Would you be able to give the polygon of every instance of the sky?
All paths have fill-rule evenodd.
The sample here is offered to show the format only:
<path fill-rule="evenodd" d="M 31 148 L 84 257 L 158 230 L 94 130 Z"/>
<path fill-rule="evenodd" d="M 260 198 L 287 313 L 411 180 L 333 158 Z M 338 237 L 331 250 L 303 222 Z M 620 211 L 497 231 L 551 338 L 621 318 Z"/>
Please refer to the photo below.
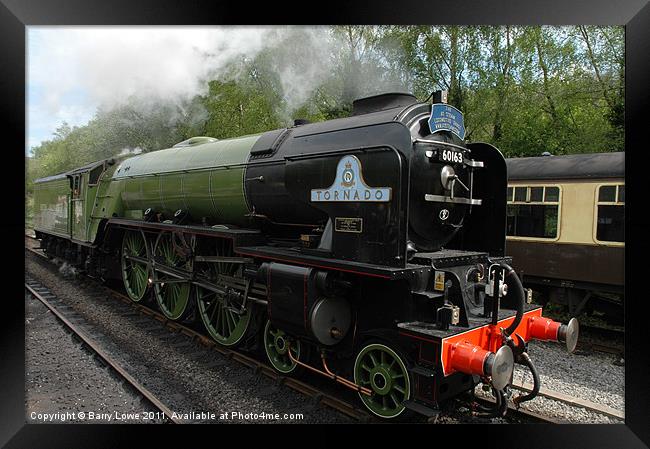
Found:
<path fill-rule="evenodd" d="M 27 106 L 27 124 L 26 155 L 30 154 L 31 147 L 38 146 L 41 142 L 50 138 L 56 129 L 65 121 L 72 125 L 82 125 L 88 122 L 94 114 L 97 105 L 92 102 L 84 88 L 67 88 L 59 90 L 53 95 L 48 93 L 53 80 L 48 78 L 58 78 L 57 74 L 53 73 L 51 69 L 62 64 L 63 58 L 56 55 L 57 51 L 48 42 L 53 32 L 29 27 L 27 33 L 27 80 L 26 84 Z"/>
<path fill-rule="evenodd" d="M 82 126 L 92 119 L 98 107 L 117 106 L 131 95 L 146 98 L 182 99 L 203 93 L 207 86 L 205 80 L 219 72 L 235 57 L 251 57 L 286 34 L 288 27 L 87 27 L 31 27 L 27 27 L 27 93 L 27 118 L 26 155 L 43 141 L 51 139 L 54 132 L 65 121 L 71 126 Z M 306 39 L 318 42 L 321 31 L 318 27 L 304 31 Z"/>

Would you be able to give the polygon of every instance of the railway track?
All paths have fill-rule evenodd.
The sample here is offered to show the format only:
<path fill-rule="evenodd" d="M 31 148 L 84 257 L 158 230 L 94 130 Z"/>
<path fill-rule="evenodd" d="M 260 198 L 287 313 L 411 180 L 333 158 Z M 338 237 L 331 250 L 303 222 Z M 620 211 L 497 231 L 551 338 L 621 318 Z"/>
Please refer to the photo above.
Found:
<path fill-rule="evenodd" d="M 256 373 L 260 373 L 273 380 L 279 385 L 285 386 L 309 398 L 315 403 L 332 409 L 359 422 L 370 422 L 375 418 L 352 404 L 318 388 L 296 379 L 280 375 L 270 366 L 246 354 L 220 346 L 206 336 L 189 327 L 167 319 L 164 315 L 153 309 L 144 305 L 134 303 L 125 295 L 97 283 L 93 286 L 98 288 L 109 297 L 128 305 L 134 309 L 141 315 L 147 316 L 161 323 L 170 331 L 186 338 L 188 342 L 196 342 L 209 350 L 215 351 L 227 358 L 243 365 L 251 369 Z M 42 259 L 49 262 L 48 257 L 36 249 L 26 246 L 28 251 Z"/>
<path fill-rule="evenodd" d="M 85 347 L 97 356 L 120 378 L 129 385 L 157 411 L 162 412 L 165 420 L 171 423 L 177 424 L 181 422 L 174 415 L 173 411 L 151 392 L 133 377 L 98 344 L 93 338 L 88 335 L 70 320 L 65 315 L 59 308 L 60 305 L 56 297 L 45 287 L 30 277 L 26 276 L 25 281 L 25 290 L 33 297 L 37 299 L 69 330 L 84 343 Z"/>
<path fill-rule="evenodd" d="M 521 408 L 516 408 L 511 402 L 508 405 L 507 417 L 513 421 L 529 423 L 539 423 L 562 424 L 567 424 L 568 421 L 540 414 L 536 412 Z M 483 406 L 492 407 L 496 404 L 496 400 L 492 398 L 475 396 L 473 400 Z"/>
<path fill-rule="evenodd" d="M 542 397 L 568 405 L 572 407 L 584 409 L 593 412 L 624 421 L 625 416 L 624 412 L 607 406 L 552 390 L 541 387 L 537 397 Z M 567 424 L 571 422 L 561 418 L 557 418 L 536 412 L 525 408 L 518 408 L 514 404 L 509 402 L 508 409 L 508 416 L 515 419 L 520 418 L 526 422 L 541 423 Z M 495 404 L 495 400 L 491 397 L 480 395 L 472 399 L 482 405 L 491 407 Z M 527 383 L 522 384 L 512 383 L 510 389 L 528 393 L 532 391 L 534 385 Z"/>
<path fill-rule="evenodd" d="M 324 406 L 329 407 L 359 422 L 368 422 L 374 420 L 372 416 L 350 403 L 320 389 L 294 378 L 283 376 L 278 373 L 270 366 L 246 354 L 220 346 L 203 334 L 189 327 L 170 320 L 156 310 L 141 304 L 136 304 L 123 294 L 98 283 L 94 285 L 108 296 L 133 308 L 141 315 L 147 316 L 160 322 L 172 332 L 182 335 L 208 349 L 216 351 L 226 357 L 272 379 L 281 385 L 286 386 L 299 393 Z M 539 395 L 541 396 L 573 406 L 582 408 L 619 419 L 624 419 L 624 414 L 617 410 L 588 401 L 542 388 Z M 544 423 L 564 423 L 568 421 L 547 416 L 509 404 L 508 418 L 517 421 Z M 26 246 L 27 251 L 46 261 L 50 261 L 42 252 L 32 247 Z M 483 405 L 490 406 L 494 404 L 494 399 L 478 396 L 475 400 Z M 513 389 L 527 392 L 531 390 L 532 385 L 512 385 Z M 435 422 L 435 418 L 428 421 Z"/>
<path fill-rule="evenodd" d="M 591 411 L 614 418 L 624 420 L 624 412 L 607 406 L 552 390 L 541 387 L 538 396 L 544 397 L 576 407 L 582 408 Z M 527 393 L 532 392 L 533 385 L 528 383 L 521 384 L 513 383 L 511 388 Z"/>
<path fill-rule="evenodd" d="M 601 327 L 597 326 L 583 325 L 581 324 L 580 330 L 583 336 L 589 339 L 589 337 L 596 337 L 598 341 L 584 341 L 577 346 L 580 349 L 616 355 L 617 357 L 624 358 L 624 340 L 625 334 L 624 330 Z M 617 344 L 603 343 L 602 340 L 610 342 L 620 342 Z"/>

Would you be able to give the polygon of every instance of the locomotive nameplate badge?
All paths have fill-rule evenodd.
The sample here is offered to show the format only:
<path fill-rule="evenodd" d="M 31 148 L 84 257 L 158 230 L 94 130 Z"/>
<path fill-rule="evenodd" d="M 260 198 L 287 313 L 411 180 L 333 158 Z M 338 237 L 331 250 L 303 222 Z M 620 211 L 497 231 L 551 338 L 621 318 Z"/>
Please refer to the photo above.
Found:
<path fill-rule="evenodd" d="M 335 231 L 339 232 L 358 233 L 362 233 L 363 223 L 363 218 L 353 218 L 335 217 Z"/>
<path fill-rule="evenodd" d="M 345 156 L 338 162 L 336 174 L 333 184 L 329 187 L 324 189 L 311 189 L 311 202 L 387 202 L 391 200 L 392 187 L 372 187 L 368 186 L 363 178 L 361 162 L 356 156 Z"/>
<path fill-rule="evenodd" d="M 428 123 L 432 134 L 441 131 L 449 131 L 457 135 L 462 140 L 464 140 L 465 133 L 464 120 L 462 112 L 450 105 L 442 103 L 437 103 L 432 105 L 432 112 Z"/>
<path fill-rule="evenodd" d="M 440 291 L 444 291 L 445 277 L 445 273 L 442 271 L 435 271 L 434 282 L 434 290 Z"/>

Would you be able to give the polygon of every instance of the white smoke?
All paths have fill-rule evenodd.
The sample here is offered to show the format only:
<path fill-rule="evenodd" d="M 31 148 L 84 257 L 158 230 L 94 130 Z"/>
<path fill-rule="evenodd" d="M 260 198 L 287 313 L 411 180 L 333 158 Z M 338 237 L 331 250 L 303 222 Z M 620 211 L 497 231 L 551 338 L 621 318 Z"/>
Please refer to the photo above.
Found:
<path fill-rule="evenodd" d="M 65 111 L 72 104 L 83 104 L 86 110 L 100 108 L 109 110 L 136 100 L 144 110 L 159 107 L 160 103 L 172 104 L 182 116 L 189 99 L 207 93 L 208 80 L 228 76 L 235 77 L 239 74 L 226 71 L 231 69 L 233 61 L 254 58 L 266 49 L 274 49 L 272 64 L 279 77 L 287 113 L 301 106 L 322 83 L 332 75 L 331 56 L 345 45 L 332 35 L 328 27 L 226 26 L 222 27 L 28 27 L 28 78 L 30 110 L 29 120 L 47 115 L 65 120 Z M 195 112 L 194 116 L 201 118 L 201 111 Z M 82 124 L 69 119 L 74 124 Z"/>
<path fill-rule="evenodd" d="M 66 96 L 81 90 L 87 95 L 90 101 L 108 108 L 121 103 L 130 97 L 187 98 L 203 92 L 206 87 L 204 80 L 224 67 L 234 57 L 244 54 L 256 54 L 265 44 L 265 37 L 272 29 L 245 27 L 234 29 L 228 28 L 138 27 L 76 27 L 72 28 L 50 27 L 29 27 L 29 79 L 44 87 L 46 104 L 55 109 Z"/>
<path fill-rule="evenodd" d="M 330 63 L 332 52 L 341 47 L 339 42 L 322 27 L 314 28 L 296 28 L 289 30 L 277 37 L 274 55 L 274 68 L 279 77 L 283 92 L 283 98 L 289 111 L 300 107 L 325 80 L 332 76 L 333 71 Z"/>
<path fill-rule="evenodd" d="M 137 155 L 143 152 L 142 148 L 138 147 L 134 147 L 136 148 L 124 148 L 119 152 L 117 156 L 133 155 Z"/>
<path fill-rule="evenodd" d="M 79 272 L 79 270 L 72 265 L 71 265 L 67 262 L 64 261 L 61 266 L 60 266 L 58 271 L 66 278 L 74 278 L 78 276 Z"/>

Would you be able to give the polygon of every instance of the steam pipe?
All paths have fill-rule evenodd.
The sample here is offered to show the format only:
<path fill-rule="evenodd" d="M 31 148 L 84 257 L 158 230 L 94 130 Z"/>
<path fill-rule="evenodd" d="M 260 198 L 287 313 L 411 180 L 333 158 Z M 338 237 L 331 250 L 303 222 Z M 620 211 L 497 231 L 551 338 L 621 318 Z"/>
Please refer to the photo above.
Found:
<path fill-rule="evenodd" d="M 353 382 L 339 376 L 332 372 L 327 365 L 326 359 L 324 353 L 321 353 L 321 358 L 323 367 L 326 373 L 331 376 L 331 378 L 340 383 L 352 389 L 356 390 L 361 393 L 369 396 L 372 395 L 372 391 L 365 387 L 360 386 Z"/>
<path fill-rule="evenodd" d="M 501 390 L 499 392 L 500 396 L 501 394 L 502 402 L 501 407 L 499 411 L 499 416 L 503 417 L 504 416 L 506 415 L 508 407 L 508 400 L 506 396 L 505 391 Z"/>
<path fill-rule="evenodd" d="M 522 283 L 512 267 L 502 261 L 500 264 L 503 268 L 507 270 L 506 277 L 512 276 L 514 280 L 514 284 L 516 292 L 518 299 L 516 306 L 516 315 L 514 320 L 508 328 L 503 332 L 508 336 L 512 334 L 520 324 L 524 314 L 525 294 Z"/>
<path fill-rule="evenodd" d="M 291 352 L 291 347 L 292 346 L 288 345 L 287 353 L 290 360 L 298 365 L 308 369 L 314 372 L 329 378 L 343 385 L 360 393 L 368 396 L 372 396 L 372 390 L 369 389 L 356 384 L 331 372 L 327 366 L 324 354 L 321 354 L 321 358 L 323 365 L 325 369 L 325 372 L 318 369 L 302 362 L 294 357 Z"/>
<path fill-rule="evenodd" d="M 491 418 L 502 416 L 502 409 L 503 403 L 505 398 L 502 391 L 500 390 L 493 389 L 493 394 L 495 395 L 496 401 L 493 411 L 487 416 Z M 507 403 L 506 401 L 506 405 L 507 407 Z"/>
<path fill-rule="evenodd" d="M 501 391 L 499 390 L 493 389 L 493 393 L 495 396 L 496 401 L 495 406 L 493 410 L 488 416 L 490 418 L 499 416 L 502 404 L 503 396 L 502 398 Z"/>
<path fill-rule="evenodd" d="M 513 401 L 517 407 L 523 402 L 531 400 L 535 398 L 539 392 L 540 388 L 540 381 L 538 373 L 534 364 L 526 351 L 521 354 L 521 362 L 528 367 L 531 372 L 533 376 L 533 387 L 532 391 L 524 395 L 518 395 Z"/>
<path fill-rule="evenodd" d="M 508 404 L 507 399 L 503 390 L 498 390 L 493 387 L 492 392 L 496 401 L 494 406 L 490 409 L 489 413 L 483 414 L 477 414 L 477 416 L 488 418 L 492 418 L 505 416 L 507 409 Z M 487 408 L 480 406 L 479 407 L 484 410 L 487 410 Z"/>

